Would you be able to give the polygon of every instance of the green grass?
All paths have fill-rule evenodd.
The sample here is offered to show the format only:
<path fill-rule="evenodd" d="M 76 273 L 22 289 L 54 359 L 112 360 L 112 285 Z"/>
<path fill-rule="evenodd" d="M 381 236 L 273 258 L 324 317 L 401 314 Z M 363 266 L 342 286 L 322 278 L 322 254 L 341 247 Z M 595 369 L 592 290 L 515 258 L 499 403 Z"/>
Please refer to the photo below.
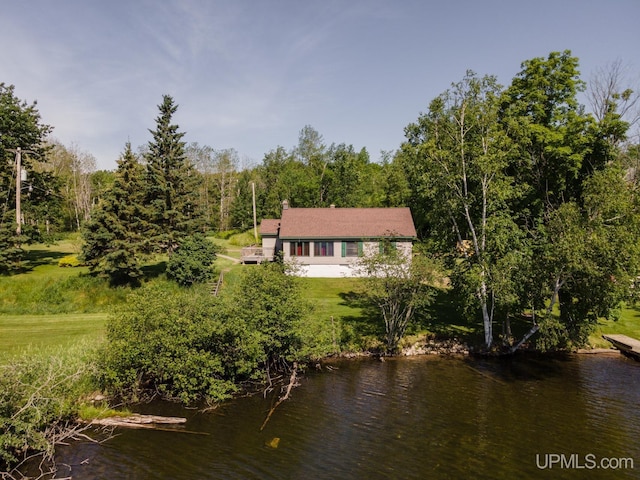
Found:
<path fill-rule="evenodd" d="M 612 347 L 610 343 L 602 338 L 602 334 L 622 334 L 636 339 L 640 339 L 640 307 L 637 306 L 633 307 L 628 307 L 622 310 L 620 317 L 617 321 L 600 319 L 595 331 L 590 337 L 590 343 L 595 348 L 607 348 Z"/>
<path fill-rule="evenodd" d="M 23 264 L 24 272 L 10 277 L 0 277 L 0 356 L 12 355 L 24 350 L 71 345 L 83 339 L 98 339 L 103 336 L 107 312 L 112 306 L 125 301 L 129 288 L 109 288 L 107 281 L 83 275 L 87 272 L 86 267 L 60 268 L 57 261 L 66 256 L 77 253 L 80 247 L 77 234 L 52 245 L 32 245 L 26 248 L 26 257 Z M 358 337 L 375 337 L 383 334 L 383 325 L 376 312 L 362 303 L 359 293 L 361 280 L 354 278 L 301 278 L 303 294 L 316 306 L 315 313 L 319 321 L 336 322 L 352 340 Z M 454 337 L 474 343 L 481 335 L 481 325 L 462 318 L 455 309 L 452 296 L 444 290 L 437 295 L 434 303 L 407 333 L 411 335 L 435 334 L 440 337 Z M 618 321 L 599 320 L 596 332 L 590 338 L 592 346 L 608 348 L 609 344 L 601 335 L 617 333 L 640 339 L 640 308 L 625 308 Z M 255 266 L 237 264 L 220 256 L 216 262 L 216 270 L 225 272 L 225 286 L 235 283 L 241 270 Z M 247 238 L 247 233 L 225 239 L 211 237 L 213 241 L 223 249 L 224 254 L 236 258 L 240 256 L 239 240 Z M 163 277 L 165 258 L 152 259 L 144 268 L 151 282 Z M 520 327 L 515 323 L 514 332 Z"/>
<path fill-rule="evenodd" d="M 89 314 L 35 315 L 0 315 L 0 358 L 18 354 L 28 350 L 39 350 L 51 347 L 74 345 L 84 340 L 99 340 L 103 338 L 107 313 L 94 313 Z"/>
<path fill-rule="evenodd" d="M 335 318 L 359 317 L 363 315 L 363 306 L 357 301 L 356 294 L 359 288 L 359 279 L 353 278 L 301 278 L 302 289 L 305 297 L 310 300 L 316 305 L 318 313 L 329 319 L 333 316 Z"/>
<path fill-rule="evenodd" d="M 257 244 L 260 245 L 260 239 L 256 243 L 252 228 L 250 231 L 235 233 L 231 235 L 211 236 L 208 237 L 211 241 L 221 249 L 219 253 L 239 260 L 241 257 L 241 252 L 243 247 Z"/>
<path fill-rule="evenodd" d="M 79 408 L 78 415 L 81 420 L 88 421 L 118 417 L 128 417 L 132 415 L 132 412 L 128 409 L 114 409 L 104 406 L 83 404 Z"/>

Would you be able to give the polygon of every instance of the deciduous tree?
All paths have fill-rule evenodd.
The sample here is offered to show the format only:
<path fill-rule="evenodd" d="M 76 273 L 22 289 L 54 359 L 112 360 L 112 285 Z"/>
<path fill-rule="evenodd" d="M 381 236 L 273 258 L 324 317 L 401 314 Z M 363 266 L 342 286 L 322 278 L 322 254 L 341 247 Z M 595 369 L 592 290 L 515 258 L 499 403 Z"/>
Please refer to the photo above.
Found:
<path fill-rule="evenodd" d="M 402 148 L 409 161 L 420 165 L 422 198 L 428 205 L 428 221 L 431 234 L 439 239 L 436 243 L 443 252 L 459 253 L 452 264 L 453 281 L 459 290 L 467 293 L 466 300 L 481 311 L 486 349 L 493 344 L 493 326 L 496 307 L 502 302 L 496 276 L 503 278 L 499 285 L 509 284 L 504 275 L 509 268 L 507 253 L 518 244 L 518 231 L 510 213 L 509 202 L 516 195 L 511 178 L 506 174 L 508 141 L 498 123 L 498 102 L 501 90 L 494 77 L 479 78 L 472 72 L 468 72 L 465 78 L 432 101 L 428 112 L 406 128 L 407 141 Z"/>
<path fill-rule="evenodd" d="M 14 86 L 0 83 L 0 192 L 3 192 L 0 207 L 0 272 L 9 272 L 18 268 L 22 252 L 20 245 L 29 239 L 24 236 L 16 237 L 16 216 L 14 207 L 16 203 L 16 175 L 22 175 L 15 168 L 16 149 L 20 149 L 29 155 L 22 155 L 22 167 L 30 177 L 33 172 L 32 158 L 44 159 L 46 149 L 44 143 L 47 136 L 52 131 L 52 127 L 42 123 L 36 102 L 29 104 L 16 96 Z"/>
<path fill-rule="evenodd" d="M 386 248 L 382 248 L 380 252 L 366 252 L 358 259 L 356 270 L 363 279 L 363 293 L 370 303 L 379 308 L 385 325 L 385 340 L 387 352 L 396 353 L 400 342 L 418 310 L 429 305 L 433 299 L 434 293 L 433 286 L 437 276 L 437 270 L 434 263 L 425 256 L 408 257 L 405 251 L 397 249 L 388 243 Z"/>

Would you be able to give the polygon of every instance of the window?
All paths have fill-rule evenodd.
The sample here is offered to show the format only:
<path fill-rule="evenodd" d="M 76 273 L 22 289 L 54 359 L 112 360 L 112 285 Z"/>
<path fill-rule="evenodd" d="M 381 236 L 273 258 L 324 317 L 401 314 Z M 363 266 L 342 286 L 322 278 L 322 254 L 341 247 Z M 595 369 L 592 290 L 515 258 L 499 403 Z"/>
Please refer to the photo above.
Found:
<path fill-rule="evenodd" d="M 361 255 L 363 250 L 363 246 L 362 242 L 352 241 L 343 241 L 342 244 L 342 257 L 357 257 Z"/>
<path fill-rule="evenodd" d="M 314 256 L 319 257 L 330 257 L 334 256 L 334 246 L 333 242 L 314 242 Z"/>
<path fill-rule="evenodd" d="M 393 251 L 397 249 L 397 246 L 395 241 L 390 241 L 384 240 L 379 242 L 379 253 L 382 254 L 389 254 Z"/>
<path fill-rule="evenodd" d="M 291 241 L 290 244 L 290 256 L 309 256 L 309 242 L 297 241 Z"/>

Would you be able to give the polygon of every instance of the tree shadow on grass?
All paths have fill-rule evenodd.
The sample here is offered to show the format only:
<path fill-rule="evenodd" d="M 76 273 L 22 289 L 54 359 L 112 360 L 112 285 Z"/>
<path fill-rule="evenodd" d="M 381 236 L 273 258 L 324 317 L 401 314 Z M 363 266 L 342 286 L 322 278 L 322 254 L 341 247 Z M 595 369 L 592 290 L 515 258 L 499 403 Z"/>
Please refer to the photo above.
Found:
<path fill-rule="evenodd" d="M 482 334 L 480 320 L 468 319 L 459 310 L 458 303 L 452 290 L 437 289 L 432 303 L 421 315 L 422 326 L 424 327 L 438 339 L 456 339 L 470 344 L 474 344 L 483 339 Z"/>
<path fill-rule="evenodd" d="M 361 315 L 345 316 L 341 317 L 344 324 L 351 327 L 358 335 L 383 339 L 385 334 L 384 322 L 378 308 L 368 302 L 363 294 L 355 291 L 341 292 L 339 295 L 342 300 L 341 304 L 361 311 Z"/>
<path fill-rule="evenodd" d="M 144 265 L 141 269 L 143 273 L 145 279 L 153 279 L 158 277 L 165 273 L 167 265 L 167 261 L 162 261 L 152 264 Z"/>
<path fill-rule="evenodd" d="M 21 271 L 24 273 L 33 271 L 36 267 L 44 265 L 56 265 L 59 259 L 69 255 L 69 253 L 42 249 L 30 249 L 24 251 L 23 261 L 21 265 Z"/>
<path fill-rule="evenodd" d="M 481 344 L 483 340 L 482 326 L 480 319 L 467 319 L 459 310 L 455 296 L 451 290 L 436 289 L 432 304 L 422 310 L 416 311 L 414 319 L 407 330 L 406 334 L 415 334 L 427 332 L 438 340 L 449 340 L 453 339 L 470 345 Z M 365 336 L 374 336 L 380 339 L 384 339 L 385 333 L 385 326 L 378 307 L 367 302 L 365 295 L 355 291 L 341 293 L 342 304 L 354 308 L 360 309 L 362 314 L 358 316 L 352 316 L 342 317 L 343 322 L 360 335 Z"/>

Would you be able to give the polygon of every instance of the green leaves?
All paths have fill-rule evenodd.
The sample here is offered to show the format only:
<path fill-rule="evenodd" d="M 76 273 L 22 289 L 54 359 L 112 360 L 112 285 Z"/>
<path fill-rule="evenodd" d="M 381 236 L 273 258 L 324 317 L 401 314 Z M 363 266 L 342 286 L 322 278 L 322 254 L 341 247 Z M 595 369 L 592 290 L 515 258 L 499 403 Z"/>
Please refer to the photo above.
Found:
<path fill-rule="evenodd" d="M 407 256 L 405 252 L 394 248 L 381 248 L 382 252 L 374 254 L 365 254 L 358 259 L 357 270 L 363 278 L 363 293 L 367 301 L 379 309 L 385 324 L 387 352 L 396 353 L 399 343 L 403 338 L 407 328 L 412 322 L 417 311 L 424 308 L 430 304 L 434 296 L 433 286 L 437 270 L 434 262 L 425 256 L 419 255 L 412 258 Z"/>
<path fill-rule="evenodd" d="M 507 323 L 509 314 L 533 308 L 539 319 L 542 314 L 547 325 L 540 328 L 541 335 L 550 337 L 540 345 L 572 346 L 585 340 L 591 322 L 599 316 L 612 314 L 618 303 L 628 297 L 633 278 L 639 273 L 638 210 L 633 184 L 625 181 L 616 147 L 627 127 L 615 110 L 617 97 L 613 96 L 597 121 L 586 113 L 576 98 L 585 86 L 579 75 L 578 60 L 567 50 L 523 62 L 521 71 L 503 92 L 491 77 L 478 78 L 472 72 L 430 103 L 429 111 L 404 130 L 408 140 L 402 145 L 401 161 L 413 185 L 412 208 L 415 214 L 425 210 L 423 231 L 429 232 L 430 246 L 449 257 L 453 284 L 472 316 L 482 313 L 486 347 L 491 347 L 495 312 Z M 556 320 L 554 306 L 560 304 L 560 315 Z"/>
<path fill-rule="evenodd" d="M 18 269 L 22 252 L 19 245 L 30 240 L 27 236 L 17 238 L 14 234 L 16 230 L 16 220 L 14 207 L 16 200 L 16 189 L 15 178 L 21 173 L 15 171 L 15 150 L 20 147 L 23 151 L 22 160 L 22 166 L 30 175 L 33 171 L 31 157 L 40 156 L 45 152 L 44 139 L 51 132 L 52 127 L 41 123 L 41 119 L 35 102 L 30 105 L 16 97 L 14 91 L 14 86 L 0 83 L 0 192 L 3 192 L 3 200 L 0 209 L 0 273 L 11 273 Z M 34 196 L 32 203 L 36 205 L 44 203 L 44 199 Z M 33 230 L 25 229 L 25 233 L 34 233 Z"/>
<path fill-rule="evenodd" d="M 211 279 L 214 273 L 213 264 L 216 258 L 217 247 L 202 235 L 194 235 L 183 239 L 179 247 L 170 257 L 167 266 L 167 274 L 168 278 L 175 280 L 179 285 L 187 287 L 197 283 L 202 283 Z"/>
<path fill-rule="evenodd" d="M 102 355 L 102 382 L 112 390 L 127 398 L 136 398 L 146 388 L 156 389 L 166 397 L 179 399 L 188 404 L 203 397 L 217 401 L 228 397 L 235 388 L 230 379 L 234 376 L 223 363 L 226 343 L 246 332 L 236 330 L 233 324 L 226 325 L 218 313 L 214 299 L 206 293 L 185 293 L 173 291 L 162 285 L 155 284 L 132 293 L 126 306 L 120 308 L 108 324 L 108 344 Z"/>
<path fill-rule="evenodd" d="M 310 306 L 302 297 L 297 278 L 286 275 L 282 265 L 270 263 L 244 269 L 238 282 L 223 291 L 222 295 L 214 298 L 204 289 L 180 289 L 168 283 L 156 282 L 132 293 L 126 305 L 118 309 L 108 323 L 108 343 L 102 354 L 101 382 L 110 390 L 128 399 L 134 399 L 151 390 L 186 403 L 204 400 L 215 402 L 226 398 L 234 392 L 241 381 L 263 377 L 265 371 L 281 370 L 290 362 L 303 359 L 303 355 L 316 352 L 318 339 L 308 336 L 306 326 L 311 325 L 318 337 L 331 338 L 315 325 L 307 323 Z"/>
<path fill-rule="evenodd" d="M 89 266 L 91 271 L 109 278 L 113 284 L 136 284 L 142 276 L 141 265 L 141 253 L 145 250 L 144 219 L 147 213 L 143 202 L 144 196 L 143 169 L 131 149 L 131 144 L 127 143 L 123 154 L 120 158 L 112 187 L 105 191 L 102 201 L 93 211 L 91 220 L 84 226 L 83 235 L 84 241 L 82 255 L 84 260 Z"/>

